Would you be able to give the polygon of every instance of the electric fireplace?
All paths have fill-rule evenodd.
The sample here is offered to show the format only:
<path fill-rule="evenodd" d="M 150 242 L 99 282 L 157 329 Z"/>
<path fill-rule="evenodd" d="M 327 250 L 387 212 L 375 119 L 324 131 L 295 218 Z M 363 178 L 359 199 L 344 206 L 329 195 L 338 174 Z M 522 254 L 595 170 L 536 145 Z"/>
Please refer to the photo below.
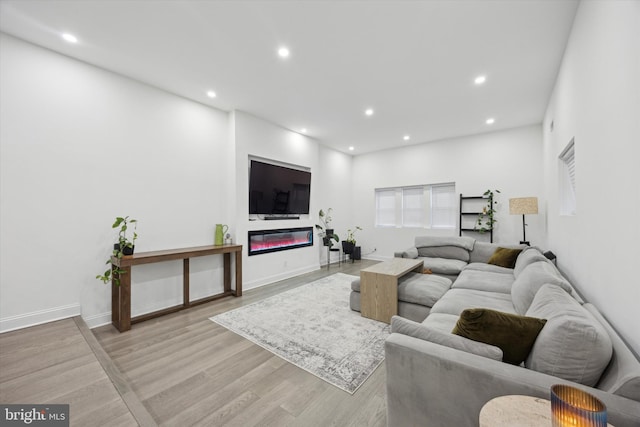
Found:
<path fill-rule="evenodd" d="M 313 227 L 302 227 L 298 228 L 294 228 L 267 230 L 248 231 L 248 256 L 286 250 L 309 246 L 313 246 Z"/>

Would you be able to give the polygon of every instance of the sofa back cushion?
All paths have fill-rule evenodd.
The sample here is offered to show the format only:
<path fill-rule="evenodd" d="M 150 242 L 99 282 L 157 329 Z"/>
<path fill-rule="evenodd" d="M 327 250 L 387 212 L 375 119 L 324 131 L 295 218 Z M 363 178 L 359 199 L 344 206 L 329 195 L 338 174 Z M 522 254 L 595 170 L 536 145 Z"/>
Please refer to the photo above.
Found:
<path fill-rule="evenodd" d="M 467 262 L 469 261 L 469 253 L 466 249 L 456 246 L 447 245 L 443 246 L 417 247 L 418 256 L 423 257 L 445 258 L 450 259 L 454 259 Z"/>
<path fill-rule="evenodd" d="M 558 286 L 546 284 L 540 288 L 526 314 L 527 316 L 547 319 L 547 322 L 537 338 L 525 364 L 527 368 L 550 375 L 589 386 L 593 386 L 597 383 L 610 360 L 613 352 L 611 340 L 606 330 L 591 314 L 566 292 Z"/>
<path fill-rule="evenodd" d="M 541 287 L 546 284 L 549 284 L 561 287 L 565 292 L 572 293 L 572 288 L 568 281 L 564 279 L 554 266 L 549 263 L 543 262 L 537 262 L 527 266 L 514 281 L 511 290 L 512 302 L 517 313 L 521 314 L 525 314 L 529 308 L 536 294 Z"/>
<path fill-rule="evenodd" d="M 519 254 L 516 260 L 514 267 L 514 276 L 518 277 L 525 268 L 531 264 L 543 261 L 548 262 L 547 258 L 535 247 L 527 247 Z"/>

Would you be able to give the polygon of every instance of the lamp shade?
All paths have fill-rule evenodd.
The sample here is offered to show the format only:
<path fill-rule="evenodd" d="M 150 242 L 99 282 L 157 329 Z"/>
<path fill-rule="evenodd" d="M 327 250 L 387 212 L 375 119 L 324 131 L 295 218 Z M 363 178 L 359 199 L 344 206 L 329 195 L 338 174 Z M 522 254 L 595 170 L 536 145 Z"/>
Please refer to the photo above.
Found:
<path fill-rule="evenodd" d="M 537 197 L 526 197 L 524 198 L 513 198 L 509 199 L 509 210 L 510 214 L 524 215 L 527 214 L 538 214 L 538 201 Z"/>

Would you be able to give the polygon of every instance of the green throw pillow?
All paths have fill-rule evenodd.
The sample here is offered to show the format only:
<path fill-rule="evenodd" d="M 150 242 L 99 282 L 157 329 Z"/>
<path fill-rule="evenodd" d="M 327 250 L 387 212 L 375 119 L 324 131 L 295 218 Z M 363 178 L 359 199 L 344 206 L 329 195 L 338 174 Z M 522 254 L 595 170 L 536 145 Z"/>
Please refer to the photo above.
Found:
<path fill-rule="evenodd" d="M 516 365 L 521 364 L 527 357 L 530 352 L 537 337 L 547 320 L 506 313 L 488 309 L 477 308 L 464 310 L 451 333 L 470 339 L 499 347 L 503 352 L 503 361 Z"/>
<path fill-rule="evenodd" d="M 511 249 L 499 247 L 494 252 L 490 258 L 486 263 L 508 268 L 513 269 L 515 265 L 517 257 L 521 253 L 522 249 Z"/>

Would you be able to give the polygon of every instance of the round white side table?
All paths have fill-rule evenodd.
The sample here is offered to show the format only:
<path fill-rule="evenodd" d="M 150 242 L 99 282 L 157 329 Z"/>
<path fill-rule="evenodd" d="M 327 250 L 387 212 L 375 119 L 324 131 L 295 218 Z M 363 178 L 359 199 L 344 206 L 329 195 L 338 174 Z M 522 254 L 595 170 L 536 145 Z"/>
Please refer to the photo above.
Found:
<path fill-rule="evenodd" d="M 537 397 L 518 395 L 508 395 L 495 398 L 486 403 L 481 410 L 479 418 L 479 423 L 480 427 L 549 427 L 552 425 L 551 416 L 551 405 L 549 400 Z M 608 426 L 613 427 L 610 423 Z"/>

